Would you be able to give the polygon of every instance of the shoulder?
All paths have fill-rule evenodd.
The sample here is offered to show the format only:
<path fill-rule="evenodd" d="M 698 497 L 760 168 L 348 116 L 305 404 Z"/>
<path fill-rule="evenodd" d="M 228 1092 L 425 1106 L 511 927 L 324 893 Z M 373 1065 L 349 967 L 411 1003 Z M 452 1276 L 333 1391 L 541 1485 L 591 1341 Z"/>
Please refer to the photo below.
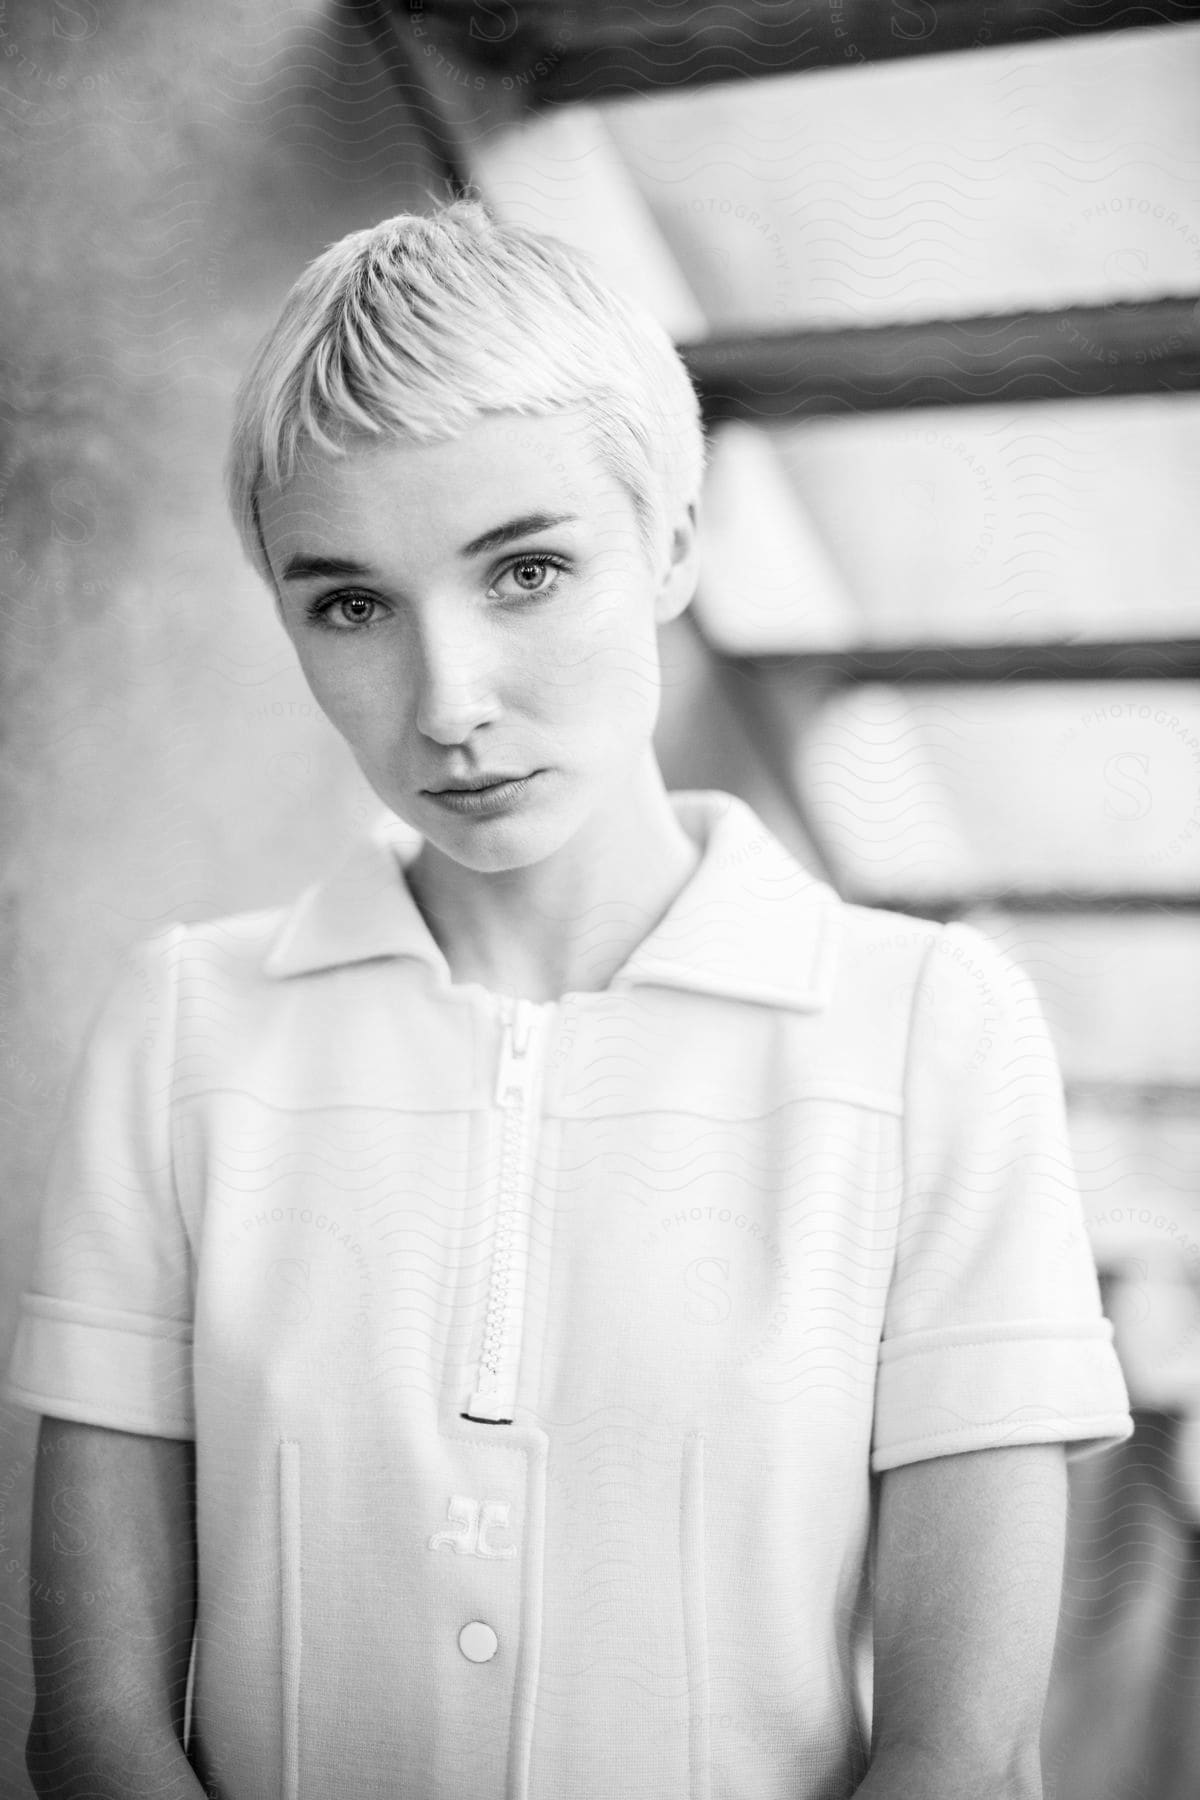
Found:
<path fill-rule="evenodd" d="M 1045 1034 L 1038 999 L 1031 981 L 1004 948 L 978 927 L 961 921 L 947 922 L 838 900 L 834 908 L 838 946 L 836 976 L 827 1017 L 826 1047 L 832 1061 L 853 1063 L 872 1084 L 900 1095 L 923 1069 L 945 1078 L 1021 1050 L 1044 1060 Z"/>
<path fill-rule="evenodd" d="M 181 978 L 205 976 L 225 987 L 241 988 L 260 984 L 267 976 L 272 949 L 279 940 L 303 897 L 303 893 L 271 907 L 235 912 L 175 927 L 176 939 L 173 951 Z"/>
<path fill-rule="evenodd" d="M 841 984 L 846 991 L 909 993 L 915 1005 L 927 1009 L 937 998 L 960 1006 L 995 1002 L 1033 991 L 1028 976 L 1001 945 L 976 925 L 957 920 L 947 922 L 839 900 L 837 910 L 839 927 Z"/>
<path fill-rule="evenodd" d="M 228 912 L 195 921 L 174 920 L 134 940 L 121 952 L 107 982 L 100 1010 L 100 1033 L 118 1038 L 131 1032 L 152 1035 L 167 1054 L 182 1042 L 238 1036 L 252 1016 L 260 1018 L 272 1013 L 283 985 L 272 972 L 272 955 L 318 883 L 313 883 L 288 899 L 269 906 Z"/>
<path fill-rule="evenodd" d="M 177 976 L 181 994 L 202 1001 L 204 993 L 273 992 L 288 975 L 344 966 L 408 945 L 402 926 L 413 929 L 403 909 L 403 885 L 399 878 L 394 837 L 382 828 L 355 840 L 333 857 L 326 869 L 284 901 L 268 907 L 232 912 L 197 922 L 175 924 L 136 947 L 133 954 L 168 960 Z"/>
<path fill-rule="evenodd" d="M 837 899 L 833 909 L 837 947 L 837 977 L 833 992 L 833 1008 L 864 1031 L 886 1019 L 901 1026 L 910 1014 L 923 977 L 948 927 L 932 919 Z"/>
<path fill-rule="evenodd" d="M 897 969 L 909 968 L 918 969 L 932 945 L 947 927 L 935 920 L 860 903 L 837 899 L 837 911 L 842 951 L 847 962 L 854 967 L 863 956 L 871 958 L 871 969 L 884 964 Z"/>
<path fill-rule="evenodd" d="M 119 957 L 110 986 L 114 991 L 141 992 L 147 997 L 159 990 L 176 1000 L 203 991 L 242 989 L 262 982 L 272 947 L 284 928 L 296 902 L 288 902 L 271 907 L 227 914 L 196 922 L 174 921 L 131 942 Z"/>

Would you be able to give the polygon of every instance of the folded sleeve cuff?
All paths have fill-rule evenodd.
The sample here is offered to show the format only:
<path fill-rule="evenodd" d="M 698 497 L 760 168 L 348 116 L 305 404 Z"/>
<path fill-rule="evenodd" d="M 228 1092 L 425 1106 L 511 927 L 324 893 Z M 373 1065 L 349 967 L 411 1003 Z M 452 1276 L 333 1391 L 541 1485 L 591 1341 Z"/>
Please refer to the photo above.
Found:
<path fill-rule="evenodd" d="M 1111 1321 L 1103 1317 L 1092 1321 L 1022 1320 L 968 1328 L 954 1326 L 913 1333 L 882 1342 L 878 1363 L 871 1473 L 938 1456 L 986 1448 L 1047 1442 L 1065 1442 L 1068 1460 L 1076 1460 L 1124 1441 L 1134 1431 L 1126 1387 L 1114 1347 Z"/>
<path fill-rule="evenodd" d="M 2 1389 L 6 1400 L 39 1413 L 114 1429 L 180 1439 L 194 1438 L 191 1326 L 176 1321 L 27 1293 L 22 1296 L 14 1345 Z"/>

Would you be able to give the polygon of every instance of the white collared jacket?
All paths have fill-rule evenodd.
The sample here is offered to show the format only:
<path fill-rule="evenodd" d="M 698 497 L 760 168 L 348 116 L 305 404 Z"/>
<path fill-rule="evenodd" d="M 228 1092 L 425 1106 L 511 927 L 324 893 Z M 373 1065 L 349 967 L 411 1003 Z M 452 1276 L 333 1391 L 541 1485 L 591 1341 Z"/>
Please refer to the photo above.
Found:
<path fill-rule="evenodd" d="M 46 1414 L 196 1442 L 200 1589 L 190 1704 L 190 1755 L 221 1800 L 844 1800 L 867 1761 L 873 1476 L 915 1460 L 995 1446 L 1062 1441 L 1072 1457 L 1124 1439 L 1133 1427 L 1072 1174 L 1058 1070 L 1032 983 L 980 931 L 848 904 L 804 871 L 741 800 L 709 790 L 672 795 L 678 818 L 704 850 L 695 875 L 606 989 L 536 1005 L 455 983 L 403 877 L 413 840 L 377 834 L 290 907 L 167 929 L 135 948 L 97 1019 L 71 1091 L 6 1385 L 9 1398 Z"/>

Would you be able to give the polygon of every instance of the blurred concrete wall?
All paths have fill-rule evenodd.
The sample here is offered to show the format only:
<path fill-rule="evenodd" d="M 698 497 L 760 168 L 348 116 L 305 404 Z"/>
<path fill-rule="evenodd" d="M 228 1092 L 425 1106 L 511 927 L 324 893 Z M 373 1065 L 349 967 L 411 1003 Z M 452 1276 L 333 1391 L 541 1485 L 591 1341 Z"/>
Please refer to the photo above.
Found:
<path fill-rule="evenodd" d="M 7 0 L 0 8 L 0 595 L 3 605 L 2 711 L 4 730 L 0 1095 L 3 1105 L 0 1357 L 9 1353 L 15 1296 L 26 1276 L 41 1172 L 81 1030 L 123 947 L 161 923 L 284 898 L 310 876 L 372 803 L 350 760 L 310 703 L 267 596 L 243 561 L 224 513 L 218 480 L 231 393 L 243 360 L 302 262 L 345 231 L 421 203 L 431 177 L 376 65 L 347 21 L 302 0 L 157 0 L 154 5 L 76 0 Z M 26 1641 L 27 1523 L 35 1421 L 14 1411 L 0 1415 L 0 1795 L 24 1795 L 23 1742 L 30 1702 Z"/>

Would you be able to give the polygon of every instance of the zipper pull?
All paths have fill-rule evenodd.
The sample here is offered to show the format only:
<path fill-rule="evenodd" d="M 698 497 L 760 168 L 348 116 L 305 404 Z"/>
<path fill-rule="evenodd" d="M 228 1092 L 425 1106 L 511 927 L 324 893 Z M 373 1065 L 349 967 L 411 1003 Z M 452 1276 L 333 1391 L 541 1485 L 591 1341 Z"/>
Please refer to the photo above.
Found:
<path fill-rule="evenodd" d="M 511 1104 L 514 1091 L 518 1094 L 523 1084 L 523 1063 L 528 1051 L 529 1038 L 532 1025 L 532 1003 L 520 998 L 514 1002 L 507 999 L 504 1012 L 501 1045 L 494 1099 L 495 1105 L 504 1106 Z"/>

